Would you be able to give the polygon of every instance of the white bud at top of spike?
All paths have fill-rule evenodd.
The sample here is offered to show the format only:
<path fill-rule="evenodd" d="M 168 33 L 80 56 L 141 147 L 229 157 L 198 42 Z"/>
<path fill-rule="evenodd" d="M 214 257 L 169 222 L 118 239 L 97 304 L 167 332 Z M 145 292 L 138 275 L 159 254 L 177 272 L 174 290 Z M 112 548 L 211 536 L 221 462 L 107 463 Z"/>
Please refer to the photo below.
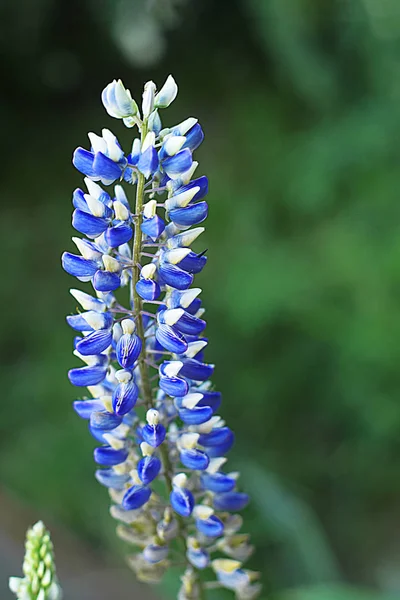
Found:
<path fill-rule="evenodd" d="M 115 377 L 119 383 L 128 383 L 132 378 L 132 373 L 129 371 L 122 369 L 121 370 L 117 370 L 115 373 Z"/>
<path fill-rule="evenodd" d="M 143 214 L 145 218 L 151 218 L 155 216 L 156 212 L 157 204 L 156 200 L 151 200 L 144 204 L 143 209 Z"/>
<path fill-rule="evenodd" d="M 177 487 L 183 488 L 185 487 L 187 483 L 187 479 L 188 479 L 185 473 L 180 473 L 174 476 L 172 481 L 173 485 Z"/>
<path fill-rule="evenodd" d="M 183 366 L 183 363 L 180 361 L 171 361 L 165 366 L 164 371 L 165 376 L 172 378 L 172 377 L 176 377 Z"/>
<path fill-rule="evenodd" d="M 124 334 L 128 334 L 132 335 L 135 331 L 136 327 L 134 320 L 130 319 L 123 319 L 121 322 L 121 326 Z"/>
<path fill-rule="evenodd" d="M 126 118 L 136 116 L 138 109 L 136 102 L 132 99 L 130 91 L 125 88 L 121 80 L 115 80 L 107 85 L 103 91 L 101 96 L 103 104 L 108 114 L 113 117 L 125 119 Z"/>
<path fill-rule="evenodd" d="M 176 97 L 178 92 L 178 88 L 176 83 L 172 75 L 169 75 L 166 80 L 164 84 L 160 90 L 155 97 L 154 104 L 156 108 L 166 108 L 174 101 Z"/>
<path fill-rule="evenodd" d="M 149 409 L 146 414 L 146 419 L 149 425 L 157 425 L 159 422 L 160 415 L 158 410 L 154 409 Z"/>
<path fill-rule="evenodd" d="M 118 260 L 108 255 L 103 255 L 102 258 L 105 269 L 110 272 L 119 272 L 120 268 L 120 264 Z"/>
<path fill-rule="evenodd" d="M 150 456 L 154 453 L 155 449 L 155 448 L 150 445 L 146 442 L 142 442 L 140 445 L 140 448 L 143 456 Z"/>
<path fill-rule="evenodd" d="M 155 98 L 156 86 L 153 81 L 148 81 L 144 87 L 144 91 L 142 97 L 142 108 L 143 118 L 146 119 L 154 109 L 154 102 Z"/>
<path fill-rule="evenodd" d="M 173 156 L 178 153 L 186 142 L 186 137 L 180 136 L 171 135 L 163 142 L 163 149 L 168 156 Z"/>
<path fill-rule="evenodd" d="M 212 507 L 204 505 L 196 505 L 193 510 L 193 514 L 194 518 L 200 519 L 202 520 L 206 520 L 213 515 L 214 511 Z"/>
<path fill-rule="evenodd" d="M 113 202 L 113 207 L 115 214 L 116 219 L 121 221 L 125 221 L 129 219 L 130 214 L 128 208 L 121 202 L 117 200 Z"/>
<path fill-rule="evenodd" d="M 154 263 L 150 263 L 145 265 L 144 265 L 141 270 L 141 276 L 145 279 L 153 279 L 157 269 L 155 264 Z"/>

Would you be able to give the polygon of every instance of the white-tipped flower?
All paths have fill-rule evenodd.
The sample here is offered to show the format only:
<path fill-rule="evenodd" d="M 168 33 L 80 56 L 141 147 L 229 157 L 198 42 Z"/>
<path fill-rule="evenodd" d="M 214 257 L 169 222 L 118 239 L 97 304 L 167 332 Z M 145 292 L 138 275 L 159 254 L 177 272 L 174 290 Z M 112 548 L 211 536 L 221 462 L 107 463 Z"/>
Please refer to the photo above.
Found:
<path fill-rule="evenodd" d="M 155 264 L 153 263 L 148 263 L 142 267 L 141 273 L 141 277 L 145 279 L 153 279 L 156 273 L 157 269 Z"/>
<path fill-rule="evenodd" d="M 123 319 L 121 322 L 121 326 L 124 334 L 128 334 L 132 335 L 134 332 L 136 328 L 135 321 L 132 319 Z"/>
<path fill-rule="evenodd" d="M 165 108 L 169 106 L 175 99 L 177 95 L 178 91 L 178 87 L 172 75 L 169 75 L 166 80 L 164 84 L 160 90 L 155 97 L 154 104 L 156 108 Z"/>
<path fill-rule="evenodd" d="M 134 117 L 138 112 L 138 107 L 136 103 L 132 98 L 129 90 L 125 88 L 121 80 L 115 80 L 107 85 L 103 91 L 101 96 L 104 107 L 109 115 L 115 118 L 128 119 L 128 117 Z M 134 125 L 128 125 L 132 122 L 127 123 L 128 127 Z"/>
<path fill-rule="evenodd" d="M 23 566 L 24 578 L 10 577 L 9 582 L 10 590 L 17 596 L 18 600 L 61 600 L 62 596 L 62 592 L 56 577 L 53 547 L 49 533 L 42 522 L 40 521 L 27 531 L 25 547 L 25 556 Z"/>
<path fill-rule="evenodd" d="M 150 81 L 145 84 L 142 99 L 142 111 L 144 119 L 148 118 L 150 114 L 154 108 L 154 102 L 155 98 L 156 86 L 153 81 Z"/>
<path fill-rule="evenodd" d="M 121 221 L 125 221 L 129 219 L 130 214 L 128 208 L 121 202 L 117 200 L 113 202 L 113 207 L 115 214 L 116 219 Z"/>

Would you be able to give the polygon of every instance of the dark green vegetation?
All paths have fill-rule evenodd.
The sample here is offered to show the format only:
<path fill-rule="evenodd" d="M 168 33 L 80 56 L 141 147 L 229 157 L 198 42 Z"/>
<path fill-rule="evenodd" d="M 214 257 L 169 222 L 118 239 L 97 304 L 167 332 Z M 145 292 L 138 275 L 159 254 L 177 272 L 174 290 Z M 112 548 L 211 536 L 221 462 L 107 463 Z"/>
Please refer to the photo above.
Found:
<path fill-rule="evenodd" d="M 167 34 L 165 54 L 154 66 L 138 67 L 129 62 L 109 35 L 107 3 L 97 3 L 105 13 L 93 14 L 90 2 L 27 1 L 3 3 L 1 24 L 2 88 L 0 120 L 2 163 L 0 186 L 2 217 L 0 224 L 2 295 L 1 341 L 0 480 L 22 498 L 110 552 L 119 548 L 108 513 L 107 492 L 94 481 L 93 440 L 70 406 L 76 392 L 66 379 L 66 370 L 76 363 L 70 353 L 73 335 L 63 319 L 75 306 L 67 291 L 76 282 L 62 271 L 59 258 L 63 249 L 71 250 L 70 195 L 82 180 L 69 163 L 74 147 L 87 144 L 86 132 L 109 126 L 122 142 L 130 137 L 121 124 L 107 116 L 99 101 L 100 90 L 114 77 L 121 77 L 135 97 L 147 78 L 161 83 L 171 71 L 181 89 L 177 100 L 165 114 L 170 125 L 190 114 L 199 117 L 207 137 L 198 154 L 200 173 L 210 176 L 210 214 L 202 243 L 208 248 L 209 264 L 198 280 L 207 309 L 209 346 L 208 359 L 216 364 L 215 382 L 224 394 L 223 415 L 238 434 L 230 465 L 243 471 L 242 481 L 255 498 L 245 517 L 259 551 L 253 565 L 263 571 L 267 585 L 282 600 L 383 600 L 391 591 L 399 593 L 400 403 L 400 149 L 400 10 L 396 0 L 243 0 L 182 3 L 179 20 Z M 382 590 L 382 594 L 355 592 L 351 589 L 310 587 L 333 579 Z M 278 593 L 289 586 L 300 587 L 297 593 Z"/>

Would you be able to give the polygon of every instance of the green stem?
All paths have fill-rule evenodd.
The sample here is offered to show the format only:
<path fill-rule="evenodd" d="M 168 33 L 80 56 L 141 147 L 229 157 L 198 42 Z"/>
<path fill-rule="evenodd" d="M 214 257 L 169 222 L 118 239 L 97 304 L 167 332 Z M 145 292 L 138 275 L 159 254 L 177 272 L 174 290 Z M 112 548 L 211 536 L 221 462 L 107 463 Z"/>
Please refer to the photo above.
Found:
<path fill-rule="evenodd" d="M 143 212 L 145 179 L 144 175 L 138 172 L 136 195 L 135 214 L 135 233 L 133 245 L 132 272 L 130 295 L 131 297 L 131 303 L 136 319 L 136 326 L 138 335 L 142 341 L 142 350 L 138 360 L 143 398 L 144 403 L 147 409 L 153 408 L 153 397 L 148 366 L 145 361 L 146 357 L 146 353 L 144 329 L 142 311 L 143 304 L 142 300 L 136 291 L 136 283 L 138 282 L 140 274 L 140 264 L 142 248 L 142 238 L 141 225 L 143 221 Z M 167 491 L 169 496 L 173 488 L 172 481 L 172 467 L 169 456 L 167 442 L 163 442 L 159 448 Z M 186 538 L 185 531 L 186 527 L 183 518 L 178 515 L 177 518 L 179 525 L 179 533 L 178 538 L 182 545 L 184 557 L 186 552 Z M 141 131 L 141 142 L 143 143 L 148 131 L 148 122 L 144 120 Z M 204 588 L 200 579 L 198 579 L 198 583 L 200 591 L 200 599 L 205 600 L 205 595 Z"/>

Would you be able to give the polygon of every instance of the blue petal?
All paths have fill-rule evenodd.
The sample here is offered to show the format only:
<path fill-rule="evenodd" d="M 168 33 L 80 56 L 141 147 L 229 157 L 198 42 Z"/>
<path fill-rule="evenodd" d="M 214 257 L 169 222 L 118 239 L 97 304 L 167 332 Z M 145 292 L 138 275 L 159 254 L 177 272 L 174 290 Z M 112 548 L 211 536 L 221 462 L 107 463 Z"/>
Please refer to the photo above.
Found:
<path fill-rule="evenodd" d="M 193 276 L 177 266 L 166 262 L 164 262 L 159 265 L 158 271 L 160 283 L 164 283 L 179 290 L 185 290 L 190 287 L 192 283 L 194 278 Z"/>
<path fill-rule="evenodd" d="M 193 274 L 197 274 L 201 272 L 207 262 L 207 257 L 203 255 L 194 253 L 195 252 L 190 252 L 185 258 L 180 261 L 179 266 L 180 268 Z"/>
<path fill-rule="evenodd" d="M 102 292 L 107 292 L 112 291 L 120 287 L 120 273 L 99 270 L 95 273 L 93 280 L 93 285 L 96 290 Z"/>
<path fill-rule="evenodd" d="M 145 177 L 146 179 L 156 172 L 159 164 L 157 151 L 153 146 L 149 146 L 142 155 L 141 153 L 137 166 L 140 171 Z"/>
<path fill-rule="evenodd" d="M 125 449 L 121 449 L 117 450 L 109 446 L 105 446 L 94 449 L 94 459 L 96 463 L 106 466 L 112 466 L 120 464 L 124 462 L 128 456 L 128 451 Z"/>
<path fill-rule="evenodd" d="M 158 475 L 160 471 L 161 467 L 161 462 L 159 458 L 155 456 L 146 456 L 139 461 L 137 468 L 138 475 L 143 484 L 147 485 L 151 483 Z"/>
<path fill-rule="evenodd" d="M 96 471 L 95 476 L 98 482 L 107 487 L 112 488 L 118 490 L 123 490 L 126 484 L 129 480 L 129 474 L 118 474 L 111 468 L 109 469 L 100 469 Z"/>
<path fill-rule="evenodd" d="M 207 391 L 202 391 L 203 397 L 198 403 L 197 406 L 201 407 L 202 406 L 210 406 L 214 414 L 220 406 L 222 399 L 221 393 L 214 391 L 211 392 Z"/>
<path fill-rule="evenodd" d="M 112 340 L 112 330 L 99 330 L 93 332 L 87 336 L 83 338 L 76 344 L 76 348 L 80 354 L 85 355 L 92 355 L 99 354 L 105 350 L 111 344 Z"/>
<path fill-rule="evenodd" d="M 159 296 L 161 292 L 160 286 L 156 281 L 148 279 L 141 278 L 136 284 L 136 290 L 140 297 L 145 300 L 156 300 Z"/>
<path fill-rule="evenodd" d="M 142 342 L 140 338 L 135 334 L 123 334 L 119 340 L 116 347 L 116 351 L 117 359 L 122 368 L 131 368 L 134 364 L 138 358 L 141 352 L 142 348 Z"/>
<path fill-rule="evenodd" d="M 153 425 L 146 424 L 142 429 L 142 434 L 143 440 L 153 447 L 158 447 L 165 439 L 166 435 L 166 431 L 165 427 L 161 424 Z"/>
<path fill-rule="evenodd" d="M 91 277 L 97 272 L 98 266 L 96 262 L 91 260 L 87 260 L 82 257 L 78 255 L 72 254 L 68 252 L 64 252 L 62 256 L 62 265 L 65 271 L 71 275 L 78 277 Z"/>
<path fill-rule="evenodd" d="M 94 399 L 92 400 L 78 400 L 73 402 L 73 407 L 77 414 L 83 419 L 89 419 L 93 411 L 99 411 L 104 410 L 104 405 L 102 401 L 98 399 Z"/>
<path fill-rule="evenodd" d="M 78 170 L 82 173 L 92 178 L 96 176 L 96 173 L 93 167 L 94 158 L 94 154 L 92 152 L 88 151 L 81 147 L 78 147 L 74 152 L 72 161 L 74 166 Z"/>
<path fill-rule="evenodd" d="M 141 225 L 141 231 L 150 237 L 154 242 L 162 234 L 165 229 L 165 223 L 163 219 L 157 215 L 150 218 L 144 218 L 144 219 Z"/>
<path fill-rule="evenodd" d="M 81 314 L 76 314 L 78 315 L 68 315 L 66 318 L 67 323 L 74 329 L 77 331 L 83 332 L 92 331 L 93 329 L 82 316 Z"/>
<path fill-rule="evenodd" d="M 112 404 L 114 412 L 119 415 L 124 415 L 130 412 L 135 405 L 139 394 L 139 390 L 133 379 L 127 383 L 122 383 L 118 384 L 113 393 L 112 398 Z"/>
<path fill-rule="evenodd" d="M 183 396 L 187 394 L 189 389 L 189 385 L 185 379 L 178 377 L 168 377 L 160 376 L 159 383 L 159 387 L 168 395 L 172 397 Z"/>
<path fill-rule="evenodd" d="M 216 494 L 213 500 L 214 508 L 219 511 L 223 511 L 236 512 L 241 510 L 245 508 L 249 501 L 249 497 L 246 493 L 232 492 L 221 494 Z"/>
<path fill-rule="evenodd" d="M 230 492 L 236 486 L 236 480 L 222 473 L 218 472 L 213 474 L 209 473 L 205 473 L 201 475 L 201 482 L 204 489 L 209 490 L 215 493 L 219 493 Z"/>
<path fill-rule="evenodd" d="M 133 235 L 133 231 L 132 226 L 121 223 L 113 227 L 111 227 L 106 230 L 105 237 L 106 242 L 110 247 L 114 248 L 119 246 L 130 241 Z"/>
<path fill-rule="evenodd" d="M 230 438 L 231 433 L 232 433 L 229 427 L 214 428 L 211 432 L 205 434 L 201 434 L 198 441 L 199 444 L 206 447 L 215 446 L 223 444 L 226 440 Z"/>
<path fill-rule="evenodd" d="M 79 188 L 78 188 L 74 190 L 72 202 L 74 207 L 84 212 L 89 212 L 89 210 L 85 199 L 84 198 L 84 192 Z"/>
<path fill-rule="evenodd" d="M 212 409 L 208 407 L 204 407 L 198 408 L 196 407 L 192 409 L 184 408 L 178 410 L 179 416 L 184 423 L 190 425 L 196 425 L 201 424 L 206 422 L 210 419 L 213 414 Z M 200 441 L 199 440 L 199 444 L 204 445 Z"/>
<path fill-rule="evenodd" d="M 170 500 L 173 510 L 183 517 L 189 517 L 193 510 L 195 502 L 192 494 L 188 489 L 175 487 L 170 496 Z"/>
<path fill-rule="evenodd" d="M 112 183 L 120 178 L 122 174 L 123 168 L 120 164 L 115 162 L 101 152 L 96 152 L 93 163 L 93 169 L 95 173 L 95 176 L 100 178 L 106 185 Z"/>
<path fill-rule="evenodd" d="M 224 530 L 224 526 L 222 522 L 217 516 L 213 515 L 204 520 L 200 519 L 196 519 L 195 523 L 198 530 L 204 535 L 208 537 L 218 537 L 222 535 Z"/>
<path fill-rule="evenodd" d="M 132 510 L 137 509 L 144 505 L 149 499 L 151 495 L 151 489 L 148 487 L 136 485 L 128 489 L 123 498 L 122 503 L 122 507 L 126 510 Z"/>
<path fill-rule="evenodd" d="M 68 373 L 68 376 L 71 383 L 76 386 L 87 386 L 96 385 L 103 381 L 105 377 L 107 372 L 107 368 L 99 366 L 94 366 L 92 367 L 87 366 L 83 367 L 71 369 Z"/>
<path fill-rule="evenodd" d="M 210 461 L 206 453 L 196 449 L 183 449 L 180 453 L 180 460 L 184 466 L 190 469 L 197 470 L 203 470 L 207 469 Z"/>
<path fill-rule="evenodd" d="M 211 377 L 213 373 L 214 369 L 214 365 L 206 364 L 199 361 L 195 359 L 183 359 L 183 366 L 180 371 L 180 374 L 190 379 L 197 381 L 205 381 Z"/>
<path fill-rule="evenodd" d="M 201 333 L 205 329 L 206 325 L 205 321 L 190 314 L 191 313 L 184 312 L 180 319 L 174 324 L 174 328 L 184 334 L 197 335 Z"/>
<path fill-rule="evenodd" d="M 186 312 L 188 312 L 193 315 L 195 315 L 198 311 L 200 308 L 202 304 L 202 302 L 200 298 L 195 298 L 189 306 L 185 308 Z"/>
<path fill-rule="evenodd" d="M 96 217 L 90 213 L 77 209 L 73 212 L 72 219 L 72 226 L 78 231 L 88 236 L 93 237 L 97 237 L 107 229 L 108 225 L 108 220 L 104 218 Z"/>
<path fill-rule="evenodd" d="M 163 161 L 162 165 L 163 169 L 167 174 L 170 178 L 174 179 L 181 174 L 184 173 L 190 169 L 192 165 L 192 155 L 190 150 L 187 148 L 182 150 L 173 156 L 168 158 Z"/>
<path fill-rule="evenodd" d="M 206 448 L 207 453 L 210 459 L 212 458 L 221 457 L 227 454 L 227 453 L 232 447 L 234 443 L 235 437 L 232 431 L 225 442 L 220 444 L 207 447 Z"/>
<path fill-rule="evenodd" d="M 199 147 L 202 142 L 204 138 L 204 134 L 202 129 L 199 123 L 197 123 L 185 134 L 186 140 L 185 145 L 184 143 L 183 148 L 189 148 L 193 152 Z"/>
<path fill-rule="evenodd" d="M 182 354 L 187 350 L 188 346 L 186 341 L 184 337 L 178 332 L 168 325 L 162 324 L 158 324 L 156 331 L 156 338 L 161 345 L 168 351 L 178 354 Z"/>
<path fill-rule="evenodd" d="M 168 215 L 171 221 L 178 225 L 189 226 L 200 223 L 206 219 L 208 214 L 208 206 L 207 202 L 203 201 L 195 204 L 190 204 L 186 207 L 182 208 L 177 208 L 169 211 Z"/>
<path fill-rule="evenodd" d="M 115 414 L 105 411 L 103 406 L 103 410 L 99 411 L 95 411 L 91 413 L 90 419 L 90 423 L 91 427 L 105 431 L 110 431 L 114 429 L 119 426 L 122 422 L 122 417 Z"/>

